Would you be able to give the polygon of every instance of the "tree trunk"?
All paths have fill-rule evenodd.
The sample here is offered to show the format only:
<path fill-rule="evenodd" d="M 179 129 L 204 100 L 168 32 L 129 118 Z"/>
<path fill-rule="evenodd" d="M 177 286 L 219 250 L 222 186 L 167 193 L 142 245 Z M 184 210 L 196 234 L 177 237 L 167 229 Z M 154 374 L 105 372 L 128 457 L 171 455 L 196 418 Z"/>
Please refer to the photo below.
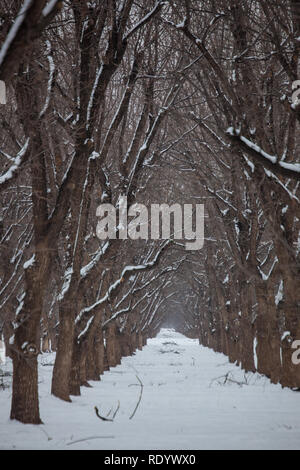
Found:
<path fill-rule="evenodd" d="M 39 412 L 38 387 L 37 385 L 38 381 L 38 365 L 37 356 L 31 357 L 25 357 L 15 352 L 13 359 L 13 396 L 10 418 L 19 420 L 23 423 L 42 424 Z"/>
<path fill-rule="evenodd" d="M 122 357 L 131 356 L 129 336 L 128 332 L 124 331 L 120 336 L 120 341 L 121 353 Z"/>
<path fill-rule="evenodd" d="M 10 347 L 13 363 L 13 384 L 11 410 L 11 419 L 16 419 L 24 423 L 41 424 L 39 412 L 38 385 L 38 364 L 37 357 L 39 353 L 39 325 L 43 302 L 41 295 L 45 288 L 46 278 L 48 263 L 42 264 L 42 254 L 37 252 L 35 262 L 25 270 L 25 276 L 26 294 L 23 301 L 23 305 L 17 316 L 16 321 L 17 326 L 15 331 L 14 342 Z"/>
<path fill-rule="evenodd" d="M 79 346 L 77 342 L 75 342 L 73 346 L 72 363 L 70 372 L 68 385 L 69 387 L 69 391 L 70 395 L 76 396 L 80 396 L 80 384 L 81 379 L 80 375 L 81 357 L 80 344 Z"/>
<path fill-rule="evenodd" d="M 241 359 L 241 365 L 243 369 L 247 372 L 255 372 L 256 370 L 254 362 L 254 353 L 253 349 L 254 335 L 254 327 L 251 316 L 252 310 L 252 299 L 250 287 L 243 279 L 243 282 L 240 282 L 240 298 L 241 306 L 240 304 L 241 318 L 241 349 L 240 353 Z"/>
<path fill-rule="evenodd" d="M 282 370 L 282 374 L 280 382 L 283 387 L 300 388 L 300 368 L 298 364 L 293 364 L 292 357 L 294 350 L 292 348 L 293 340 L 300 340 L 300 310 L 298 306 L 293 303 L 293 299 L 290 298 L 289 306 L 285 305 L 285 331 L 281 341 Z"/>
<path fill-rule="evenodd" d="M 103 372 L 103 360 L 104 356 L 103 345 L 103 338 L 102 341 L 98 338 L 95 338 L 92 344 L 88 350 L 86 366 L 87 381 L 91 380 L 98 381 L 100 380 L 100 376 Z"/>
<path fill-rule="evenodd" d="M 107 327 L 106 332 L 106 350 L 107 360 L 109 367 L 115 367 L 116 363 L 116 348 L 115 344 L 116 338 L 115 331 L 115 327 L 112 323 Z"/>
<path fill-rule="evenodd" d="M 60 315 L 59 333 L 57 349 L 55 362 L 53 372 L 51 393 L 55 396 L 65 401 L 71 402 L 69 387 L 70 375 L 72 364 L 72 359 L 74 336 L 74 316 L 64 304 L 61 304 Z"/>
<path fill-rule="evenodd" d="M 257 299 L 258 305 L 258 316 L 256 321 L 257 331 L 257 353 L 258 365 L 257 369 L 259 373 L 266 375 L 273 383 L 277 383 L 280 379 L 281 373 L 280 346 L 279 328 L 273 294 L 266 284 L 261 283 L 256 286 Z"/>

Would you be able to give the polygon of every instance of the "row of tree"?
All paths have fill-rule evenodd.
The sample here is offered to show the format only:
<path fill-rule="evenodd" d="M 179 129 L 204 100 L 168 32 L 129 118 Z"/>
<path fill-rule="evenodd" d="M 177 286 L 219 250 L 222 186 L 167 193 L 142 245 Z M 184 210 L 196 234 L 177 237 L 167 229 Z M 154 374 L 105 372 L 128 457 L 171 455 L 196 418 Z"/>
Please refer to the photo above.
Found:
<path fill-rule="evenodd" d="M 228 355 L 232 361 L 239 363 L 247 370 L 257 370 L 284 386 L 300 388 L 300 367 L 291 359 L 300 336 L 299 246 L 299 118 L 299 102 L 291 97 L 299 71 L 299 59 L 300 5 L 298 1 L 255 2 L 208 2 L 206 11 L 195 2 L 188 2 L 179 16 L 184 18 L 183 22 L 172 21 L 172 26 L 193 45 L 193 59 L 202 65 L 195 66 L 189 78 L 199 102 L 190 108 L 188 119 L 199 124 L 194 140 L 188 139 L 181 152 L 197 173 L 207 196 L 208 236 L 205 253 L 201 253 L 202 265 L 194 279 L 196 299 L 203 290 L 206 301 L 206 312 L 196 304 L 195 321 L 188 323 L 202 343 Z M 205 25 L 200 33 L 200 24 Z"/>

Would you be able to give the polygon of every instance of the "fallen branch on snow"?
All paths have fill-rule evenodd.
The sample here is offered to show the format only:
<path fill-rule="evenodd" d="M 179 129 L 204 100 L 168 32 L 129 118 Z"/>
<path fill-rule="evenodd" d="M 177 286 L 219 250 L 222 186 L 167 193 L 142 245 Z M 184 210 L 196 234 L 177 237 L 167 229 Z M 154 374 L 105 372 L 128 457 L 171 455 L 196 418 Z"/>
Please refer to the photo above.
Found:
<path fill-rule="evenodd" d="M 97 407 L 95 405 L 94 410 L 95 408 L 95 412 L 98 418 L 104 421 L 114 422 L 113 421 L 113 419 L 111 419 L 104 417 L 99 414 L 99 411 Z"/>
<path fill-rule="evenodd" d="M 94 407 L 95 411 L 96 414 L 98 418 L 104 421 L 106 421 L 113 422 L 116 416 L 118 411 L 119 411 L 120 405 L 120 401 L 118 401 L 118 405 L 111 419 L 107 417 L 111 414 L 112 408 L 109 411 L 106 416 L 106 417 L 101 416 L 97 407 L 96 406 Z"/>
<path fill-rule="evenodd" d="M 235 379 L 234 378 L 233 374 L 230 371 L 226 373 L 226 374 L 216 378 L 212 379 L 209 386 L 210 387 L 214 381 L 218 381 L 216 382 L 220 385 L 224 385 L 229 382 L 232 383 L 234 383 L 240 386 L 241 387 L 244 385 L 249 385 L 250 382 L 248 377 L 245 372 L 244 375 L 244 381 L 239 381 Z M 223 379 L 225 380 L 220 380 Z"/>
<path fill-rule="evenodd" d="M 136 378 L 138 379 L 140 387 L 140 393 L 138 401 L 136 406 L 133 412 L 129 418 L 130 419 L 132 419 L 134 416 L 137 410 L 142 398 L 143 388 L 144 386 L 142 382 L 138 376 L 136 374 Z"/>
<path fill-rule="evenodd" d="M 114 420 L 119 410 L 120 406 L 120 401 L 118 401 L 118 405 L 113 415 L 112 419 Z"/>

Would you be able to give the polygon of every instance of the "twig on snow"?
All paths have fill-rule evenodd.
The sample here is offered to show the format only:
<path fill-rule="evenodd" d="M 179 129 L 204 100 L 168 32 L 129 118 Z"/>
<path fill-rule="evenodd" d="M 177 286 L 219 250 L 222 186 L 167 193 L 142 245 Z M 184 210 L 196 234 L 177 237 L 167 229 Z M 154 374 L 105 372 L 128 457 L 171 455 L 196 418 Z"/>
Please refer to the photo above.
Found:
<path fill-rule="evenodd" d="M 120 406 L 120 401 L 118 401 L 118 405 L 113 415 L 112 419 L 114 420 L 119 410 Z"/>
<path fill-rule="evenodd" d="M 110 415 L 112 411 L 112 406 L 106 416 L 107 419 Z"/>
<path fill-rule="evenodd" d="M 104 421 L 108 421 L 111 422 L 114 420 L 112 419 L 111 419 L 104 417 L 99 414 L 99 411 L 97 407 L 95 405 L 94 410 L 95 408 L 95 412 L 98 418 Z"/>
<path fill-rule="evenodd" d="M 244 385 L 249 385 L 249 380 L 245 373 L 244 372 L 244 377 L 245 381 L 239 381 L 235 379 L 234 378 L 231 370 L 224 375 L 217 377 L 211 380 L 209 387 L 211 386 L 214 381 L 218 381 L 219 386 L 220 385 L 224 385 L 228 382 L 233 383 L 235 383 L 241 387 Z M 221 381 L 220 379 L 225 379 Z"/>
<path fill-rule="evenodd" d="M 141 401 L 143 390 L 144 385 L 143 384 L 139 377 L 136 374 L 136 378 L 138 379 L 140 386 L 140 393 L 138 401 L 136 406 L 133 412 L 129 418 L 130 419 L 132 419 L 134 416 Z"/>

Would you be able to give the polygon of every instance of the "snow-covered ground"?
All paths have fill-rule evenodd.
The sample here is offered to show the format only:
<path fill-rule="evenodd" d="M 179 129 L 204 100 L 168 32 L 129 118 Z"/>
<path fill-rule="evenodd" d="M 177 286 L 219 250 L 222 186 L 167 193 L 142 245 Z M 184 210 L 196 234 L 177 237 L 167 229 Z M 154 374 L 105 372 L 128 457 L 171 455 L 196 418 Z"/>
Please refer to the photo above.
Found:
<path fill-rule="evenodd" d="M 40 410 L 44 425 L 25 425 L 9 420 L 11 389 L 0 390 L 0 449 L 103 449 L 107 450 L 124 449 L 128 450 L 139 449 L 300 449 L 300 394 L 269 383 L 268 379 L 256 374 L 245 374 L 239 368 L 229 363 L 226 357 L 200 346 L 196 340 L 191 340 L 172 330 L 162 329 L 157 338 L 148 341 L 148 345 L 133 356 L 122 359 L 122 364 L 104 373 L 100 382 L 91 382 L 92 388 L 82 388 L 82 396 L 74 398 L 72 403 L 65 403 L 50 395 L 53 354 L 41 355 L 40 376 Z M 101 415 L 112 417 L 120 402 L 120 406 L 113 422 L 103 422 L 95 415 L 94 406 L 98 407 Z M 141 400 L 134 416 L 130 419 L 138 403 L 141 387 L 136 376 L 141 380 L 143 387 Z M 9 361 L 2 369 L 8 370 L 11 366 Z"/>

